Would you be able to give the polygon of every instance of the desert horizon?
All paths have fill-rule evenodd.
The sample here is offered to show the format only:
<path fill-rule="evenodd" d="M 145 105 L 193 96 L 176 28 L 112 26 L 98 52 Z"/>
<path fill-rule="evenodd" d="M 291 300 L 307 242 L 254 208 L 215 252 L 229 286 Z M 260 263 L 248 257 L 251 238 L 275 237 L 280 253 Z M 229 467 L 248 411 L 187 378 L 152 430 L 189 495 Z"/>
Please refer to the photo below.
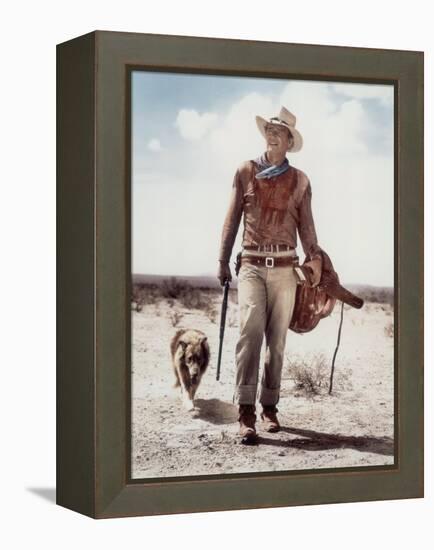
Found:
<path fill-rule="evenodd" d="M 209 289 L 220 289 L 222 288 L 215 274 L 205 274 L 188 276 L 171 274 L 154 274 L 132 273 L 132 280 L 133 287 L 137 285 L 160 285 L 165 281 L 175 280 L 188 285 L 194 288 L 206 290 Z M 394 287 L 390 286 L 371 285 L 360 283 L 348 283 L 343 282 L 342 285 L 353 293 L 361 297 L 364 301 L 371 302 L 387 303 L 393 306 L 394 300 Z M 233 278 L 231 282 L 231 289 L 237 289 L 237 278 L 232 270 L 233 274 Z"/>

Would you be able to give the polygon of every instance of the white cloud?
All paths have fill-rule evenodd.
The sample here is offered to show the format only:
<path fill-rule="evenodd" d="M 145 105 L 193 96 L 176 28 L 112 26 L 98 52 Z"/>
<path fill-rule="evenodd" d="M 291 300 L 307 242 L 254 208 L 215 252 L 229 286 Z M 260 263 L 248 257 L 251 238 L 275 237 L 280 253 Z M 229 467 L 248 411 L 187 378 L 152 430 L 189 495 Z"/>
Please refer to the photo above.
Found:
<path fill-rule="evenodd" d="M 263 152 L 264 141 L 256 125 L 255 116 L 273 112 L 274 107 L 271 98 L 257 93 L 252 93 L 245 96 L 236 103 L 231 106 L 225 114 L 220 116 L 220 122 L 210 134 L 209 139 L 210 152 L 217 157 L 233 167 L 248 159 L 255 158 Z"/>
<path fill-rule="evenodd" d="M 392 85 L 388 85 L 353 83 L 340 83 L 331 85 L 331 87 L 335 92 L 354 99 L 376 99 L 386 104 L 393 100 L 394 89 Z"/>
<path fill-rule="evenodd" d="M 181 109 L 178 114 L 175 125 L 184 139 L 194 141 L 200 139 L 208 133 L 212 127 L 216 125 L 218 118 L 215 113 L 206 113 L 200 114 L 195 110 Z"/>
<path fill-rule="evenodd" d="M 289 83 L 285 88 L 280 98 L 280 103 L 285 106 L 297 116 L 296 126 L 302 134 L 304 141 L 304 147 L 299 155 L 297 153 L 297 159 L 303 159 L 304 155 L 315 154 L 319 160 L 325 159 L 339 152 L 340 155 L 359 154 L 366 151 L 366 147 L 361 138 L 361 133 L 364 118 L 363 107 L 360 102 L 355 100 L 346 102 L 336 112 L 336 105 L 332 98 L 327 85 L 323 83 L 298 81 Z"/>
<path fill-rule="evenodd" d="M 159 140 L 155 138 L 154 138 L 149 141 L 147 146 L 150 151 L 155 152 L 160 152 L 162 149 L 161 144 Z"/>

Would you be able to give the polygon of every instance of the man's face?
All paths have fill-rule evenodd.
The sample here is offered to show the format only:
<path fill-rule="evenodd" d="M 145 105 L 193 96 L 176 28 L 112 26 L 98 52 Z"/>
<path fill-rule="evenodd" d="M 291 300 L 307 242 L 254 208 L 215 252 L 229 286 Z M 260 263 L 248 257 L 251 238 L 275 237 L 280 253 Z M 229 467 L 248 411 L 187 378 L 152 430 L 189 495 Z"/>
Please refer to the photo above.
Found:
<path fill-rule="evenodd" d="M 279 153 L 280 154 L 285 154 L 288 150 L 292 141 L 292 137 L 289 132 L 286 128 L 278 125 L 270 124 L 266 126 L 265 131 L 267 148 L 267 152 Z"/>

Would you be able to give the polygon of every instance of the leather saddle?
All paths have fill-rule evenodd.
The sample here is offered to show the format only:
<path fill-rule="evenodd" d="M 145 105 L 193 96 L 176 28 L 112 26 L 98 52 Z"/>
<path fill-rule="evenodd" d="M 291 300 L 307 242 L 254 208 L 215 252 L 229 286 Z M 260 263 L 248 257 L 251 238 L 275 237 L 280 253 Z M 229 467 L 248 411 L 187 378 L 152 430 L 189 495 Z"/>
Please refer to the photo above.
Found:
<path fill-rule="evenodd" d="M 297 279 L 297 284 L 295 304 L 293 314 L 289 325 L 289 329 L 297 333 L 304 333 L 309 332 L 317 326 L 320 320 L 330 315 L 333 310 L 337 300 L 339 300 L 355 308 L 360 309 L 363 305 L 364 301 L 340 285 L 338 275 L 335 271 L 328 255 L 323 251 L 321 251 L 322 261 L 322 271 L 320 283 L 315 287 L 312 286 L 312 269 L 304 264 L 294 268 Z"/>

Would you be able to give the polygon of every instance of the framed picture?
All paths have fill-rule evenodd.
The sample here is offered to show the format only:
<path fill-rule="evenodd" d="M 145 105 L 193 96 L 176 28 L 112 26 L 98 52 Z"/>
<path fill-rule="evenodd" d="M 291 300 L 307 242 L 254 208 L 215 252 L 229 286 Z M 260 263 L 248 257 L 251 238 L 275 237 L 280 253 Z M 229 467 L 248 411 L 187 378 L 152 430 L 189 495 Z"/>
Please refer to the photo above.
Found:
<path fill-rule="evenodd" d="M 423 53 L 411 52 L 107 32 L 98 31 L 58 45 L 58 448 L 57 503 L 95 518 L 421 497 L 423 488 Z"/>

